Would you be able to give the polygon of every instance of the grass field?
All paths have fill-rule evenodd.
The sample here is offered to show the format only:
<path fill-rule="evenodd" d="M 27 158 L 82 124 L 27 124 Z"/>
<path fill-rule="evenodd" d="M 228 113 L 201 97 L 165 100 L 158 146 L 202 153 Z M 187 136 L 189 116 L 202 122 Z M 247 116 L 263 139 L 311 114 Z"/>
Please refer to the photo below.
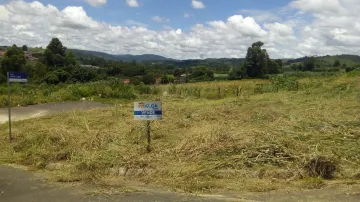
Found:
<path fill-rule="evenodd" d="M 124 180 L 132 180 L 165 187 L 178 191 L 205 193 L 221 191 L 266 191 L 280 189 L 317 188 L 333 183 L 349 184 L 360 183 L 360 126 L 359 121 L 360 107 L 359 74 L 352 73 L 329 77 L 303 78 L 298 80 L 299 85 L 296 90 L 283 88 L 272 90 L 266 88 L 270 81 L 262 80 L 246 80 L 242 81 L 199 83 L 158 87 L 161 93 L 140 95 L 136 100 L 162 100 L 164 114 L 163 121 L 152 121 L 152 152 L 146 153 L 145 123 L 133 120 L 133 101 L 113 99 L 107 101 L 117 103 L 113 108 L 85 111 L 79 111 L 13 123 L 13 133 L 16 138 L 12 144 L 7 141 L 7 124 L 0 125 L 0 162 L 26 165 L 36 169 L 43 169 L 50 163 L 59 163 L 61 168 L 52 172 L 55 180 L 63 182 L 80 181 L 114 185 Z M 261 93 L 253 93 L 260 82 L 265 86 Z M 238 98 L 234 94 L 234 90 L 240 86 L 242 90 Z M 221 98 L 217 98 L 219 86 L 222 90 Z M 200 98 L 196 96 L 200 88 Z"/>

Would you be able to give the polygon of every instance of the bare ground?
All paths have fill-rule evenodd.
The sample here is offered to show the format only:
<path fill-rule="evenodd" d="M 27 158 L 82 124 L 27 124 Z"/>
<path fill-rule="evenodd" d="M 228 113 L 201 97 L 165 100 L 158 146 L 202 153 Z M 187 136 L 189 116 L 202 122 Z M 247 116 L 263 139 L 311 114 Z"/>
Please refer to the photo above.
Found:
<path fill-rule="evenodd" d="M 74 110 L 82 110 L 96 108 L 108 107 L 109 105 L 99 103 L 95 102 L 86 101 L 82 102 L 68 101 L 69 102 L 55 103 L 50 103 L 34 105 L 26 107 L 13 107 L 12 110 L 12 120 L 15 121 L 24 120 L 26 119 L 39 117 L 57 113 L 68 112 L 70 112 Z M 0 124 L 8 121 L 8 109 L 6 108 L 0 108 Z"/>
<path fill-rule="evenodd" d="M 286 192 L 280 191 L 261 193 L 245 193 L 241 196 L 237 195 L 206 195 L 199 196 L 186 194 L 182 194 L 156 190 L 150 190 L 138 192 L 123 192 L 119 189 L 118 193 L 115 192 L 111 193 L 104 191 L 104 188 L 97 187 L 81 184 L 75 184 L 63 183 L 51 184 L 46 180 L 47 176 L 45 173 L 32 172 L 28 171 L 24 167 L 4 166 L 0 166 L 0 201 L 5 202 L 45 202 L 49 201 L 56 202 L 74 201 L 93 202 L 106 202 L 110 201 L 127 202 L 163 202 L 180 201 L 184 202 L 189 201 L 196 201 L 203 202 L 210 201 L 214 202 L 227 201 L 258 202 L 266 202 L 271 201 L 282 202 L 329 202 L 340 202 L 344 201 L 351 202 L 356 202 L 360 201 L 360 190 L 358 185 L 338 186 L 330 186 L 322 189 L 306 190 L 291 192 Z M 112 189 L 108 187 L 105 189 L 109 190 Z"/>

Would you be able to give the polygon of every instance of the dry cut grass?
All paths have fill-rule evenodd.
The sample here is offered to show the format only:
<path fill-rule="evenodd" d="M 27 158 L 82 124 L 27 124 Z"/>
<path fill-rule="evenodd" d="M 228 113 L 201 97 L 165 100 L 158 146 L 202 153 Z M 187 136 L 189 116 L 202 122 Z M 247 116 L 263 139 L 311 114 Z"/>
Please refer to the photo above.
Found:
<path fill-rule="evenodd" d="M 162 121 L 152 122 L 152 153 L 146 153 L 145 123 L 133 120 L 132 111 L 133 103 L 123 103 L 116 107 L 86 111 L 79 111 L 14 123 L 15 142 L 9 144 L 6 137 L 7 125 L 0 125 L 2 135 L 0 141 L 0 161 L 4 163 L 16 163 L 30 166 L 37 169 L 43 169 L 50 163 L 61 163 L 62 167 L 52 173 L 58 181 L 85 181 L 108 184 L 127 179 L 168 187 L 174 190 L 190 192 L 213 192 L 223 190 L 238 192 L 242 190 L 257 191 L 267 191 L 282 188 L 318 188 L 329 182 L 321 178 L 330 178 L 334 181 L 343 181 L 356 183 L 360 172 L 360 133 L 359 114 L 360 110 L 358 77 L 342 77 L 319 79 L 304 79 L 300 81 L 304 87 L 298 91 L 284 91 L 247 96 L 211 100 L 191 98 L 183 98 L 176 96 L 162 96 L 164 116 Z"/>

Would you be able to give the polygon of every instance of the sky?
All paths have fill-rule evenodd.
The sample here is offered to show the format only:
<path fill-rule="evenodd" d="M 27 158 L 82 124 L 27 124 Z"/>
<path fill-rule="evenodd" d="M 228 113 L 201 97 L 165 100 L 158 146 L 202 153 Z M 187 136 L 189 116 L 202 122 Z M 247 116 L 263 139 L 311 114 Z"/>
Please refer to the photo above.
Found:
<path fill-rule="evenodd" d="M 248 47 L 256 41 L 262 41 L 271 58 L 293 58 L 316 55 L 356 54 L 360 53 L 360 0 L 187 0 L 41 0 L 37 1 L 27 0 L 0 0 L 0 45 L 9 45 L 16 44 L 20 46 L 25 44 L 31 47 L 46 47 L 51 39 L 56 37 L 62 40 L 64 47 L 100 51 L 112 54 L 155 54 L 176 59 L 233 58 L 244 58 Z"/>

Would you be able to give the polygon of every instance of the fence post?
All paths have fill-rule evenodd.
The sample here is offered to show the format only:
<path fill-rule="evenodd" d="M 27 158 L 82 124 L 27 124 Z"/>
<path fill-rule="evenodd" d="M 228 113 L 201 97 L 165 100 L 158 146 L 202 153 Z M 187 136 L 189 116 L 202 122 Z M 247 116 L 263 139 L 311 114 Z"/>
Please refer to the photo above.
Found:
<path fill-rule="evenodd" d="M 239 97 L 239 87 L 237 87 L 236 90 L 236 96 Z"/>
<path fill-rule="evenodd" d="M 147 146 L 147 152 L 151 152 L 151 132 L 150 123 L 149 119 L 146 123 L 146 129 L 147 143 L 148 143 Z"/>
<path fill-rule="evenodd" d="M 220 100 L 221 96 L 221 89 L 222 88 L 218 87 L 218 97 Z"/>
<path fill-rule="evenodd" d="M 201 89 L 199 87 L 198 95 L 200 99 L 201 97 Z"/>

